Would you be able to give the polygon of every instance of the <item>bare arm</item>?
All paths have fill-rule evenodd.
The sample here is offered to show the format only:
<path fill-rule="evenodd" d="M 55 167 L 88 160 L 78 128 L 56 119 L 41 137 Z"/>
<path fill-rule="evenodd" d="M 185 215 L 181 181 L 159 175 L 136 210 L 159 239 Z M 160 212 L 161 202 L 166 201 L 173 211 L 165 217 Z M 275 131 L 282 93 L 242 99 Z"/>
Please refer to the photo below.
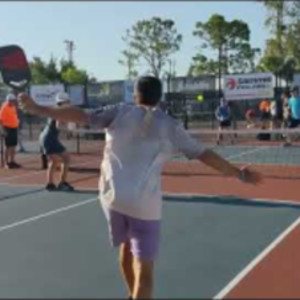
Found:
<path fill-rule="evenodd" d="M 88 115 L 81 109 L 74 107 L 46 107 L 38 105 L 35 111 L 36 112 L 35 114 L 44 116 L 52 118 L 62 122 L 72 122 L 85 124 L 88 123 Z"/>
<path fill-rule="evenodd" d="M 245 182 L 253 184 L 259 183 L 261 180 L 261 175 L 255 171 L 250 170 L 246 167 L 239 168 L 229 162 L 213 151 L 212 150 L 203 148 L 202 143 L 192 138 L 188 133 L 182 126 L 176 126 L 170 137 L 175 148 L 179 152 L 183 153 L 187 157 L 191 159 L 197 159 L 201 161 L 207 165 L 224 174 L 228 176 L 236 177 Z"/>
<path fill-rule="evenodd" d="M 207 165 L 224 174 L 225 175 L 239 178 L 241 170 L 236 167 L 211 150 L 205 150 L 198 159 Z"/>
<path fill-rule="evenodd" d="M 252 171 L 245 167 L 240 169 L 235 166 L 211 150 L 205 150 L 200 156 L 198 159 L 207 165 L 220 172 L 228 176 L 235 177 L 243 181 L 254 184 L 259 183 L 261 180 L 261 176 L 259 173 Z"/>
<path fill-rule="evenodd" d="M 22 109 L 30 113 L 47 117 L 60 121 L 65 122 L 70 122 L 86 124 L 89 121 L 88 116 L 83 110 L 75 107 L 47 107 L 39 105 L 27 95 L 23 93 L 18 96 L 20 103 Z"/>

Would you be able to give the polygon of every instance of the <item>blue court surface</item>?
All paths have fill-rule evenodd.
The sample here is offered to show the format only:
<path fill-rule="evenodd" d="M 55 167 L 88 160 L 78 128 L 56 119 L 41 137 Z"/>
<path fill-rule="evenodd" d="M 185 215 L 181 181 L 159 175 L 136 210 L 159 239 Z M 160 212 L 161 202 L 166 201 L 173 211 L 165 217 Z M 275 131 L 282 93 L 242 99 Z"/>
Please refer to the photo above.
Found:
<path fill-rule="evenodd" d="M 106 222 L 97 198 L 97 193 L 93 191 L 80 191 L 72 193 L 47 192 L 37 186 L 20 187 L 4 185 L 0 186 L 0 235 L 1 247 L 0 298 L 126 298 L 127 294 L 117 265 L 117 251 L 111 249 L 108 237 Z M 155 298 L 211 298 L 218 294 L 237 274 L 295 220 L 300 216 L 300 208 L 297 204 L 267 202 L 242 199 L 176 195 L 165 195 L 162 227 L 161 248 L 155 271 Z"/>
<path fill-rule="evenodd" d="M 229 160 L 234 163 L 240 163 L 263 164 L 267 164 L 276 166 L 279 165 L 285 165 L 300 166 L 300 147 L 298 146 L 282 147 L 284 146 L 262 146 L 248 145 L 250 146 L 232 145 L 226 146 L 217 146 L 209 147 L 223 157 Z M 177 160 L 187 160 L 181 155 L 176 157 Z"/>

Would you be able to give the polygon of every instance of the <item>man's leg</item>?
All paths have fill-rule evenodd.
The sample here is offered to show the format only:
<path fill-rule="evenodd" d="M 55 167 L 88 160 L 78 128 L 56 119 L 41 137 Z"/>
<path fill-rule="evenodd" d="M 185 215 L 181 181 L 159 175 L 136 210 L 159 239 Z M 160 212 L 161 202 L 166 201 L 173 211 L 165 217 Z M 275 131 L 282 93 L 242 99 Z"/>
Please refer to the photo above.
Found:
<path fill-rule="evenodd" d="M 221 133 L 223 129 L 223 126 L 221 125 L 219 125 L 217 137 L 217 139 L 216 143 L 219 144 L 220 144 L 220 143 L 223 138 L 222 133 Z"/>
<path fill-rule="evenodd" d="M 14 146 L 12 147 L 10 147 L 10 162 L 16 163 L 15 162 L 15 156 L 16 152 L 15 148 L 17 147 Z"/>
<path fill-rule="evenodd" d="M 136 219 L 130 222 L 131 242 L 131 250 L 133 254 L 133 263 L 134 281 L 134 285 L 132 297 L 134 299 L 148 299 L 152 298 L 153 290 L 153 277 L 154 261 L 157 256 L 159 247 L 160 233 L 160 221 L 152 221 L 138 220 Z"/>
<path fill-rule="evenodd" d="M 292 144 L 292 133 L 291 135 L 290 133 L 286 135 L 286 140 L 284 144 L 286 146 L 288 146 Z M 297 127 L 297 122 L 296 120 L 291 118 L 291 120 L 289 122 L 288 127 L 289 129 Z"/>
<path fill-rule="evenodd" d="M 5 165 L 8 166 L 9 162 L 9 155 L 10 157 L 9 152 L 9 148 L 11 147 L 6 146 L 5 148 L 4 155 Z"/>
<path fill-rule="evenodd" d="M 120 269 L 126 284 L 128 291 L 129 296 L 132 298 L 133 294 L 134 284 L 133 261 L 133 256 L 130 249 L 130 242 L 128 241 L 126 242 L 121 244 L 119 250 L 119 261 Z"/>
<path fill-rule="evenodd" d="M 128 238 L 128 216 L 124 215 L 109 208 L 103 205 L 102 204 L 103 211 L 108 223 L 109 232 L 111 244 L 115 247 L 119 247 L 119 263 L 121 272 L 123 276 L 129 293 L 129 297 L 132 298 L 133 286 L 134 286 L 133 267 L 133 260 L 131 252 L 131 247 L 130 242 Z"/>
<path fill-rule="evenodd" d="M 60 163 L 60 158 L 59 156 L 55 154 L 52 154 L 48 156 L 49 160 L 47 174 L 47 184 L 54 184 L 54 177 L 56 169 L 56 168 Z"/>
<path fill-rule="evenodd" d="M 60 155 L 62 159 L 61 176 L 61 182 L 65 182 L 67 181 L 67 177 L 69 168 L 70 160 L 69 155 L 66 151 L 60 154 Z"/>
<path fill-rule="evenodd" d="M 62 160 L 60 178 L 60 182 L 58 186 L 59 189 L 65 191 L 73 191 L 74 189 L 74 187 L 67 182 L 68 173 L 69 169 L 70 161 L 69 155 L 65 150 L 64 152 L 60 154 L 61 160 Z"/>
<path fill-rule="evenodd" d="M 11 165 L 12 168 L 18 168 L 21 166 L 15 162 L 16 148 L 18 144 L 18 133 L 17 129 L 10 129 L 8 138 L 9 140 L 10 147 L 9 154 L 9 158 Z"/>
<path fill-rule="evenodd" d="M 7 165 L 9 168 L 12 161 L 12 148 L 13 143 L 12 142 L 12 138 L 13 138 L 11 130 L 7 128 L 5 131 L 6 131 L 5 140 L 5 155 L 4 155 L 6 167 Z"/>
<path fill-rule="evenodd" d="M 6 155 L 6 159 L 7 163 L 10 163 L 14 162 L 15 152 L 15 148 L 11 146 L 8 146 L 7 149 Z"/>
<path fill-rule="evenodd" d="M 132 297 L 134 299 L 150 299 L 152 298 L 153 288 L 153 276 L 154 262 L 152 261 L 146 261 L 136 257 L 133 259 L 134 279 L 135 277 L 134 286 Z"/>

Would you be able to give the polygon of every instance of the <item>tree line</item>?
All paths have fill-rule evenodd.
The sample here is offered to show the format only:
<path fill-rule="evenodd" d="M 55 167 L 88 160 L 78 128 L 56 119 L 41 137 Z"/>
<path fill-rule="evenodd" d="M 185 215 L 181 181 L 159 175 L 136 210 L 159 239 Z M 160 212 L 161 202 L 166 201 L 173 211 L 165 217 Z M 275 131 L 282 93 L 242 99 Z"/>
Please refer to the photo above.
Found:
<path fill-rule="evenodd" d="M 192 34 L 199 40 L 199 49 L 191 59 L 190 66 L 187 72 L 187 76 L 197 76 L 206 74 L 217 75 L 235 73 L 270 72 L 275 74 L 277 84 L 280 78 L 285 79 L 289 84 L 292 80 L 293 74 L 300 71 L 300 1 L 267 0 L 263 1 L 257 0 L 257 5 L 265 5 L 267 12 L 265 25 L 269 30 L 269 36 L 266 40 L 265 48 L 262 54 L 262 49 L 252 47 L 250 40 L 251 31 L 247 23 L 241 20 L 235 19 L 231 21 L 226 20 L 224 16 L 217 14 L 212 15 L 206 22 L 197 22 Z M 138 67 L 141 61 L 148 67 L 148 72 L 159 77 L 164 76 L 172 76 L 169 63 L 173 54 L 180 50 L 183 38 L 176 28 L 175 22 L 169 19 L 162 19 L 154 16 L 152 19 L 139 21 L 129 29 L 122 38 L 127 47 L 122 52 L 122 58 L 119 62 L 126 68 L 126 78 L 133 78 L 138 75 Z M 205 56 L 206 50 L 211 50 L 212 57 Z"/>
<path fill-rule="evenodd" d="M 269 36 L 266 40 L 263 53 L 261 49 L 252 47 L 250 42 L 251 30 L 246 22 L 236 19 L 229 21 L 219 14 L 214 14 L 205 22 L 197 22 L 193 31 L 193 35 L 199 42 L 199 47 L 190 61 L 190 65 L 186 73 L 187 76 L 216 75 L 235 73 L 270 72 L 275 73 L 277 83 L 281 77 L 290 83 L 295 72 L 300 72 L 300 1 L 293 1 L 271 0 L 266 1 L 256 0 L 258 6 L 264 5 L 267 10 L 265 25 L 269 30 Z M 179 51 L 183 42 L 183 35 L 179 33 L 173 20 L 156 17 L 139 21 L 126 31 L 122 38 L 126 48 L 120 52 L 121 57 L 118 62 L 126 69 L 125 79 L 132 79 L 139 75 L 141 65 L 146 66 L 147 72 L 161 78 L 175 76 L 174 67 L 172 71 L 172 59 L 175 53 Z M 71 84 L 83 84 L 97 81 L 95 77 L 90 76 L 86 70 L 78 68 L 74 63 L 63 59 L 59 61 L 52 56 L 48 63 L 35 56 L 29 64 L 32 72 L 33 84 L 44 84 L 56 82 Z M 206 54 L 209 50 L 211 54 L 209 58 Z"/>

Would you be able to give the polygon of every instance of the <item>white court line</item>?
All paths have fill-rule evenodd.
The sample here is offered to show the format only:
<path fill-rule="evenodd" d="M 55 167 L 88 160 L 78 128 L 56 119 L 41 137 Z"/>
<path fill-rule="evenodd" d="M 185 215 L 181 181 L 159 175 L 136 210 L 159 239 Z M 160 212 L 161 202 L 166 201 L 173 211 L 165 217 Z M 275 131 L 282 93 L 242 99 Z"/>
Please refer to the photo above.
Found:
<path fill-rule="evenodd" d="M 0 186 L 5 186 L 13 188 L 16 187 L 16 188 L 20 187 L 37 188 L 43 188 L 46 186 L 43 184 L 29 184 L 23 183 L 25 184 L 16 183 L 18 184 L 12 183 L 0 182 Z M 90 188 L 82 186 L 75 187 L 80 191 L 81 189 L 84 190 L 91 191 L 95 191 L 96 188 L 98 191 L 98 185 L 94 188 Z M 75 188 L 75 193 L 76 193 L 76 189 Z M 81 180 L 84 181 L 85 179 Z"/>
<path fill-rule="evenodd" d="M 226 286 L 212 299 L 221 299 L 225 297 L 250 271 L 254 269 L 256 265 L 257 265 L 277 246 L 300 224 L 300 217 L 294 222 L 281 234 L 262 252 L 245 268 Z M 29 218 L 0 227 L 0 232 L 20 226 L 25 224 L 30 223 L 49 216 L 78 207 L 82 206 L 95 201 L 99 198 L 92 198 L 82 202 L 67 206 L 54 210 Z M 171 196 L 178 196 L 178 194 L 165 193 L 164 195 Z M 190 196 L 188 197 L 196 196 L 200 196 L 196 194 L 186 194 L 183 196 Z M 252 199 L 255 201 L 261 201 L 258 199 Z M 213 195 L 208 197 L 214 197 Z M 288 203 L 294 203 L 293 201 Z M 209 196 L 205 195 L 207 197 Z"/>
<path fill-rule="evenodd" d="M 36 221 L 43 218 L 48 217 L 52 215 L 78 207 L 82 206 L 89 203 L 93 202 L 97 200 L 97 198 L 92 198 L 82 202 L 67 206 L 54 210 L 29 218 L 16 222 L 6 225 L 0 227 L 0 232 L 22 225 Z"/>
<path fill-rule="evenodd" d="M 31 172 L 23 174 L 22 174 L 11 176 L 7 178 L 6 176 L 5 181 L 0 181 L 0 183 L 5 183 L 12 180 L 20 178 L 24 178 L 32 175 L 37 174 L 44 172 L 46 172 L 46 170 L 41 170 L 37 171 Z M 94 161 L 96 161 L 96 159 L 93 160 L 84 162 L 76 164 L 73 164 L 69 167 L 75 167 L 79 166 L 86 165 Z M 99 169 L 100 167 L 100 160 L 99 162 Z M 99 160 L 101 159 L 97 159 L 97 161 Z"/>
<path fill-rule="evenodd" d="M 300 217 L 295 221 L 282 233 L 263 251 L 256 257 L 238 274 L 216 295 L 215 295 L 213 299 L 222 299 L 238 285 L 256 266 L 274 249 L 300 224 Z"/>
<path fill-rule="evenodd" d="M 228 160 L 231 159 L 241 157 L 248 154 L 269 149 L 270 148 L 272 148 L 269 146 L 260 146 L 260 147 L 250 150 L 239 153 L 238 154 L 230 155 L 226 157 L 223 157 Z M 176 161 L 176 157 L 177 159 L 182 157 L 182 155 L 177 155 L 179 156 L 174 156 L 174 160 Z M 222 156 L 222 148 L 220 152 L 221 154 Z M 216 152 L 213 147 L 212 150 Z M 256 164 L 255 162 L 254 164 Z"/>
<path fill-rule="evenodd" d="M 174 193 L 164 192 L 162 197 L 167 196 L 165 197 L 183 198 L 181 197 L 188 198 L 202 197 L 211 198 L 224 198 L 225 200 L 229 199 L 236 200 L 241 200 L 241 201 L 245 200 L 253 202 L 262 203 L 262 202 L 272 204 L 284 204 L 296 206 L 300 206 L 300 201 L 286 200 L 282 199 L 274 198 L 272 200 L 264 198 L 245 198 L 237 196 L 231 195 L 214 194 L 192 193 Z M 11 186 L 10 183 L 0 182 L 0 186 L 16 187 L 32 187 L 41 188 L 45 186 L 41 184 L 14 184 Z M 98 184 L 97 186 L 89 188 L 90 187 L 82 187 L 78 186 L 77 189 L 79 192 L 82 188 L 83 191 L 98 192 Z M 76 191 L 75 189 L 75 193 L 76 195 Z"/>
<path fill-rule="evenodd" d="M 167 193 L 163 193 L 163 196 L 178 198 L 183 198 L 181 197 L 188 198 L 202 197 L 211 198 L 223 198 L 224 200 L 225 201 L 229 199 L 234 200 L 238 200 L 245 201 L 245 200 L 257 203 L 278 204 L 285 204 L 289 205 L 298 206 L 300 207 L 300 201 L 286 200 L 277 199 L 277 198 L 272 200 L 263 198 L 245 198 L 232 195 L 223 195 L 217 194 L 219 195 L 206 194 L 196 193 L 198 194 L 190 193 L 171 193 L 165 192 Z"/>
<path fill-rule="evenodd" d="M 229 157 L 225 157 L 225 159 L 230 159 L 237 158 L 243 156 L 247 154 L 256 152 L 269 149 L 270 147 L 268 146 L 264 146 L 266 147 L 260 147 L 257 149 L 255 149 L 247 151 L 237 154 L 228 156 Z"/>

